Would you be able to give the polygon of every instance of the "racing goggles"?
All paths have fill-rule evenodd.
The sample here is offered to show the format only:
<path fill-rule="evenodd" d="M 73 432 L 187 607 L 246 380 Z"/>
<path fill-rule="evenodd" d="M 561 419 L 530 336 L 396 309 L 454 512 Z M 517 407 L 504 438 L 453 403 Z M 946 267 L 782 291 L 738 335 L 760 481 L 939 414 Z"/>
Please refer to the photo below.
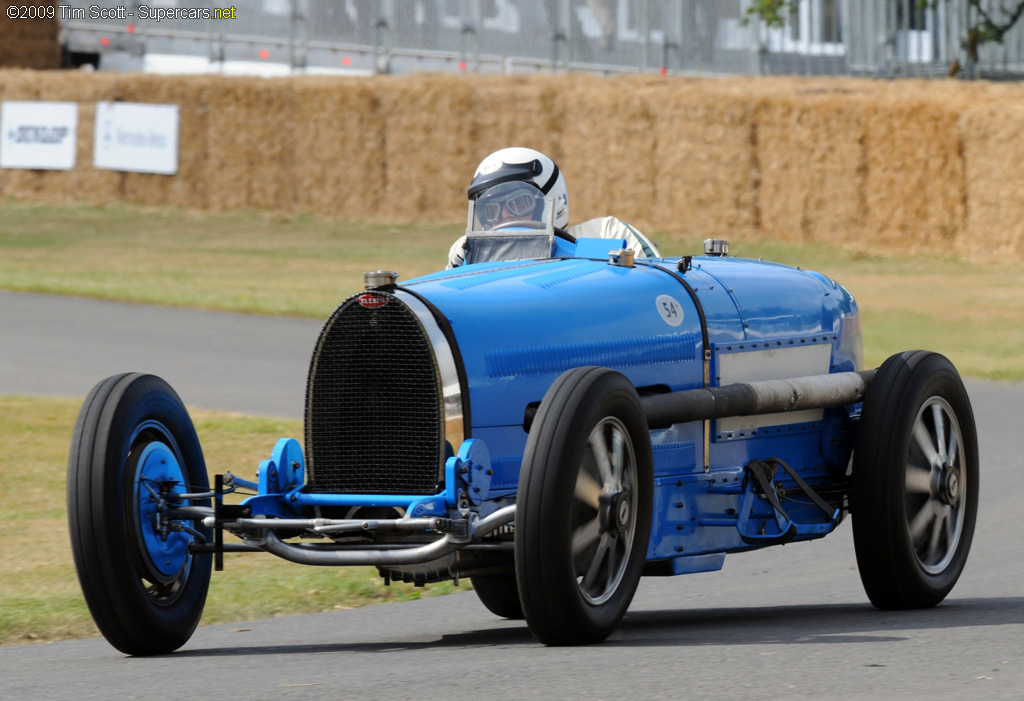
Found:
<path fill-rule="evenodd" d="M 531 219 L 536 206 L 536 202 L 541 198 L 541 193 L 532 186 L 519 182 L 500 184 L 482 193 L 477 200 L 475 207 L 476 213 L 480 220 L 486 224 L 491 224 L 501 221 L 505 208 L 515 217 L 521 219 Z"/>

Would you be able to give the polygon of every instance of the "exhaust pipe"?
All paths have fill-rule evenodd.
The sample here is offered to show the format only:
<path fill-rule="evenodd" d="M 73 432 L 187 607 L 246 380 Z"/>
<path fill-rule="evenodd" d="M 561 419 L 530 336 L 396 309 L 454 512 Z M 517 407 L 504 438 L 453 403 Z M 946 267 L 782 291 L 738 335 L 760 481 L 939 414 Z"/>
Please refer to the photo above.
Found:
<path fill-rule="evenodd" d="M 775 413 L 842 406 L 862 401 L 876 369 L 858 372 L 847 372 L 787 379 L 736 383 L 719 387 L 707 387 L 642 397 L 641 404 L 646 414 L 649 427 L 654 428 L 692 421 Z"/>

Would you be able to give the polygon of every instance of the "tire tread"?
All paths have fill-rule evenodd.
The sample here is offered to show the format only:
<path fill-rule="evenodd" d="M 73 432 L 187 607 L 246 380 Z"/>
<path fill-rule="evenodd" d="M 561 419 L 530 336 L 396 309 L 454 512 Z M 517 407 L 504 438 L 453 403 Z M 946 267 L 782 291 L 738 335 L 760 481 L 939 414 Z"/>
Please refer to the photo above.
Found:
<path fill-rule="evenodd" d="M 941 602 L 955 583 L 965 563 L 972 536 L 977 507 L 977 442 L 973 414 L 959 375 L 948 359 L 936 353 L 917 350 L 893 355 L 882 364 L 869 387 L 856 437 L 851 498 L 854 544 L 861 580 L 872 604 L 883 611 L 933 606 Z M 931 385 L 945 386 L 947 380 L 965 444 L 962 448 L 965 468 L 973 471 L 969 489 L 966 518 L 960 541 L 961 550 L 942 577 L 930 576 L 919 569 L 907 539 L 904 492 L 898 481 L 905 463 L 906 442 L 921 401 L 925 399 Z"/>

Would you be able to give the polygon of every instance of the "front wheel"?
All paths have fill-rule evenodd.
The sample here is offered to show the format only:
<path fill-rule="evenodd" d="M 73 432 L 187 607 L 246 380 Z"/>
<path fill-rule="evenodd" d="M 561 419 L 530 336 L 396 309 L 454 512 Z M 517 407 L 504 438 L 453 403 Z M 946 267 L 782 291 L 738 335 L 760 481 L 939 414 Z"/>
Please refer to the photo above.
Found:
<path fill-rule="evenodd" d="M 978 507 L 979 463 L 975 422 L 967 393 L 954 366 L 942 355 L 924 351 L 910 351 L 890 357 L 878 370 L 868 389 L 855 445 L 851 500 L 854 542 L 861 579 L 871 603 L 881 609 L 905 609 L 935 606 L 950 592 L 964 568 L 973 537 Z"/>
<path fill-rule="evenodd" d="M 517 494 L 515 557 L 519 596 L 527 623 L 537 639 L 547 645 L 570 645 L 600 642 L 614 630 L 632 601 L 643 568 L 650 531 L 653 487 L 653 462 L 647 422 L 635 389 L 624 375 L 606 368 L 588 367 L 567 371 L 552 385 L 541 404 L 527 442 Z"/>
<path fill-rule="evenodd" d="M 191 419 L 174 390 L 158 377 L 136 373 L 115 376 L 102 381 L 88 394 L 76 422 L 69 456 L 67 494 L 71 547 L 84 597 L 99 630 L 114 647 L 130 656 L 169 653 L 184 644 L 197 626 L 205 604 L 211 572 L 211 556 L 190 554 L 191 543 L 208 540 L 209 532 L 198 522 L 173 518 L 168 511 L 181 506 L 209 506 L 208 498 L 177 496 L 208 492 L 209 484 L 202 452 Z"/>
<path fill-rule="evenodd" d="M 514 620 L 522 620 L 524 616 L 519 597 L 515 575 L 480 575 L 471 577 L 473 588 L 482 604 L 492 613 L 499 617 Z"/>

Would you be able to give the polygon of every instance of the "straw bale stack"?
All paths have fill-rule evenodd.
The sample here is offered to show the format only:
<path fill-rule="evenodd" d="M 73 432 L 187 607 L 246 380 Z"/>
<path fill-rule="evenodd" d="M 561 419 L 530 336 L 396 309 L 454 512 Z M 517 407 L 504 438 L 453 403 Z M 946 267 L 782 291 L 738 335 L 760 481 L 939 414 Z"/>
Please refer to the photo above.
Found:
<path fill-rule="evenodd" d="M 868 238 L 872 244 L 903 250 L 929 249 L 942 250 L 951 247 L 959 233 L 964 217 L 964 167 L 957 108 L 939 100 L 928 100 L 909 95 L 886 95 L 874 98 L 866 108 L 867 122 L 865 141 L 867 168 L 865 195 L 868 215 L 866 223 Z"/>
<path fill-rule="evenodd" d="M 78 103 L 78 119 L 75 169 L 71 171 L 43 171 L 41 180 L 47 201 L 87 201 L 106 204 L 121 200 L 124 194 L 123 189 L 124 173 L 94 168 L 94 149 L 96 102 L 117 100 L 121 75 L 110 73 L 89 74 L 82 72 L 72 71 L 49 73 L 41 84 L 38 99 L 48 101 L 65 101 Z"/>
<path fill-rule="evenodd" d="M 562 137 L 567 114 L 575 111 L 576 107 L 568 103 L 564 96 L 565 80 L 560 76 L 539 74 L 527 76 L 491 76 L 482 78 L 475 83 L 473 96 L 476 121 L 475 126 L 474 151 L 478 162 L 490 153 L 509 146 L 520 146 L 539 150 L 560 164 L 563 159 Z"/>
<path fill-rule="evenodd" d="M 281 176 L 281 171 L 290 171 L 291 158 L 288 152 L 290 129 L 286 114 L 291 82 L 253 78 L 227 78 L 216 76 L 207 78 L 206 101 L 208 107 L 206 141 L 207 155 L 204 181 L 205 205 L 217 211 L 252 207 L 275 208 L 290 208 L 294 201 L 282 193 L 288 189 L 287 178 Z"/>
<path fill-rule="evenodd" d="M 963 136 L 967 210 L 963 236 L 956 241 L 956 252 L 961 255 L 999 260 L 1009 257 L 1024 261 L 1024 200 L 1021 196 L 1024 158 L 1024 109 L 1018 97 L 1015 101 L 986 104 L 966 110 L 960 118 L 960 131 Z"/>
<path fill-rule="evenodd" d="M 40 99 L 42 80 L 37 72 L 26 70 L 0 70 L 0 81 L 4 86 L 3 100 L 8 101 L 31 101 Z M 0 169 L 4 173 L 3 188 L 2 192 L 5 196 L 28 199 L 35 199 L 42 189 L 43 170 Z M 76 162 L 76 167 L 81 165 Z"/>
<path fill-rule="evenodd" d="M 5 195 L 5 186 L 8 175 L 8 170 L 6 169 L 0 168 L 0 199 Z M 1 105 L 4 99 L 6 81 L 4 78 L 10 72 L 0 69 L 0 103 Z"/>
<path fill-rule="evenodd" d="M 294 211 L 296 202 L 295 185 L 292 175 L 300 165 L 295 163 L 293 143 L 295 132 L 305 116 L 293 109 L 293 80 L 264 80 L 259 89 L 250 91 L 240 105 L 248 122 L 246 128 L 251 131 L 252 140 L 244 146 L 248 152 L 249 197 L 247 203 L 248 208 Z"/>
<path fill-rule="evenodd" d="M 291 101 L 297 119 L 293 141 L 293 167 L 290 176 L 294 183 L 296 207 L 301 210 L 337 216 L 364 217 L 379 210 L 387 166 L 384 157 L 384 122 L 380 109 L 378 90 L 381 79 L 367 80 L 351 78 L 307 78 L 295 83 Z"/>
<path fill-rule="evenodd" d="M 423 220 L 452 221 L 462 217 L 466 209 L 466 188 L 476 165 L 482 157 L 474 145 L 475 114 L 473 80 L 470 76 L 416 75 L 389 78 L 378 82 L 385 133 L 383 157 L 387 165 L 381 205 L 376 214 L 392 220 L 409 221 Z"/>
<path fill-rule="evenodd" d="M 160 105 L 177 105 L 179 109 L 179 130 L 178 169 L 175 175 L 127 172 L 123 174 L 123 195 L 125 200 L 139 204 L 157 206 L 168 204 L 185 207 L 203 207 L 207 205 L 206 184 L 207 132 L 207 94 L 209 79 L 199 76 L 123 75 L 119 87 L 120 98 L 126 102 Z"/>
<path fill-rule="evenodd" d="M 8 7 L 30 5 L 34 8 L 54 7 L 57 3 L 50 1 L 40 1 L 28 3 L 16 3 L 5 0 L 0 0 L 0 68 L 51 69 L 59 68 L 61 64 L 61 50 L 59 40 L 60 25 L 57 19 L 20 18 L 16 19 L 7 18 Z"/>
<path fill-rule="evenodd" d="M 752 148 L 753 130 L 752 102 L 746 95 L 729 93 L 703 81 L 683 80 L 668 83 L 665 89 L 649 94 L 652 117 L 652 130 L 656 140 L 654 164 L 654 200 L 652 214 L 657 228 L 699 238 L 728 237 L 731 232 L 752 230 L 755 224 L 756 164 Z"/>
<path fill-rule="evenodd" d="M 770 99 L 762 99 L 756 111 L 756 135 L 755 154 L 760 176 L 760 187 L 758 200 L 761 232 L 771 238 L 794 241 L 825 241 L 841 243 L 854 231 L 863 227 L 866 216 L 864 189 L 866 169 L 864 158 L 864 110 L 862 97 L 850 90 L 838 91 L 834 89 L 827 93 L 789 94 Z"/>
<path fill-rule="evenodd" d="M 562 95 L 565 107 L 563 142 L 564 156 L 560 164 L 569 186 L 571 224 L 595 217 L 613 215 L 641 228 L 650 228 L 653 222 L 652 209 L 654 205 L 656 140 L 649 101 L 642 97 L 642 87 L 650 83 L 634 78 L 575 77 Z"/>
<path fill-rule="evenodd" d="M 557 160 L 569 184 L 572 223 L 611 213 L 642 228 L 702 237 L 759 234 L 785 239 L 886 247 L 892 250 L 955 250 L 964 255 L 1024 257 L 1024 208 L 1015 185 L 1024 178 L 1024 86 L 980 83 L 759 78 L 700 79 L 641 76 L 606 78 L 579 75 L 481 76 L 416 75 L 399 77 L 262 79 L 215 76 L 180 77 L 0 70 L 0 99 L 72 101 L 79 104 L 78 155 L 73 172 L 0 170 L 0 195 L 43 201 L 130 202 L 218 209 L 260 208 L 392 221 L 463 222 L 467 186 L 474 168 L 487 153 L 513 144 L 537 148 Z M 110 172 L 92 166 L 96 102 L 113 99 L 180 106 L 179 172 L 173 176 Z"/>

